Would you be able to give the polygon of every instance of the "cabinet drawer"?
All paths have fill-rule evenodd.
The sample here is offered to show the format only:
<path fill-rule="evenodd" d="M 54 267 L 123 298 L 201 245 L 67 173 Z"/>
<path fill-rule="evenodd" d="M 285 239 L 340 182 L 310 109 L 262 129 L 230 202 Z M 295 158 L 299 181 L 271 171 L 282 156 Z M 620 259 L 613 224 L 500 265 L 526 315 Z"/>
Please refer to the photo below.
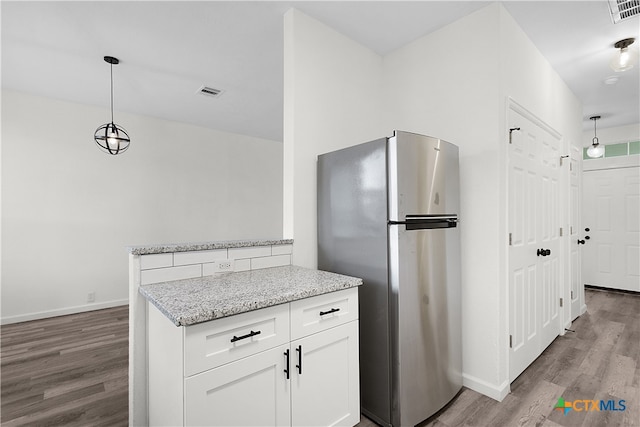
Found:
<path fill-rule="evenodd" d="M 185 327 L 184 350 L 184 364 L 185 376 L 190 376 L 203 371 L 277 346 L 286 343 L 290 340 L 289 331 L 289 304 L 283 304 L 219 319 L 191 326 Z"/>
<path fill-rule="evenodd" d="M 332 327 L 340 325 L 353 320 L 358 319 L 358 292 L 357 287 L 348 289 L 291 302 L 291 339 L 294 340 Z"/>

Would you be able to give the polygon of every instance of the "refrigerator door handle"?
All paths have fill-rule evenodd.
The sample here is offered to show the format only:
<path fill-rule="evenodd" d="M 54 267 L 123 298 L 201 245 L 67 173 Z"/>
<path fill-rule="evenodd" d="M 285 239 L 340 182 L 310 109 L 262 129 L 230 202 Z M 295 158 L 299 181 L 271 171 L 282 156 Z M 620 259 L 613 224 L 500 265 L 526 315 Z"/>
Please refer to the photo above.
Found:
<path fill-rule="evenodd" d="M 389 225 L 405 225 L 406 230 L 434 229 L 439 228 L 451 228 L 456 227 L 459 221 L 456 215 L 426 215 L 422 216 L 414 215 L 407 215 L 405 221 L 388 221 Z"/>

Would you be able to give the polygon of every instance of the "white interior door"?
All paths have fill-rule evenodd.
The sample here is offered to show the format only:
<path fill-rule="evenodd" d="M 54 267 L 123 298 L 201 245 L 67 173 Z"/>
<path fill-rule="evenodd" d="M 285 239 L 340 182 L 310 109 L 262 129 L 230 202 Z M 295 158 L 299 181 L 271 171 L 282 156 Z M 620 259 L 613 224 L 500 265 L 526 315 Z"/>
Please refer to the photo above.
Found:
<path fill-rule="evenodd" d="M 584 305 L 584 292 L 581 277 L 581 256 L 580 245 L 578 244 L 581 234 L 581 203 L 580 180 L 581 173 L 579 160 L 582 155 L 582 151 L 580 147 L 572 146 L 570 158 L 570 223 L 570 275 L 571 289 L 570 293 L 571 315 L 571 320 L 573 320 L 583 313 Z"/>
<path fill-rule="evenodd" d="M 640 167 L 634 167 L 583 171 L 583 209 L 581 239 L 585 242 L 582 251 L 583 260 L 582 279 L 585 284 L 609 288 L 636 291 L 640 291 L 640 211 L 639 207 L 640 191 Z"/>
<path fill-rule="evenodd" d="M 510 243 L 509 250 L 510 338 L 510 381 L 514 379 L 541 354 L 561 330 L 560 301 L 560 284 L 562 256 L 560 241 L 560 152 L 561 138 L 546 126 L 524 112 L 509 109 L 509 125 L 511 129 L 520 129 L 511 131 L 509 150 L 509 217 Z"/>

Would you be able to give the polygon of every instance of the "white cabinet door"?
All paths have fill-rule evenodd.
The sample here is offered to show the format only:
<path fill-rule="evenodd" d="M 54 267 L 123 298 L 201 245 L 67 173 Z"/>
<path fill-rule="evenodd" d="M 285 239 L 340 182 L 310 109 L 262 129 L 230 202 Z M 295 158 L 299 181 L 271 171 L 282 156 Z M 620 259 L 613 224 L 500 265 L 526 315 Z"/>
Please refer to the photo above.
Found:
<path fill-rule="evenodd" d="M 290 426 L 290 382 L 286 380 L 287 344 L 256 354 L 185 379 L 185 424 L 191 426 Z"/>
<path fill-rule="evenodd" d="M 356 320 L 291 342 L 291 421 L 293 426 L 354 426 L 360 421 L 358 342 L 358 324 Z"/>

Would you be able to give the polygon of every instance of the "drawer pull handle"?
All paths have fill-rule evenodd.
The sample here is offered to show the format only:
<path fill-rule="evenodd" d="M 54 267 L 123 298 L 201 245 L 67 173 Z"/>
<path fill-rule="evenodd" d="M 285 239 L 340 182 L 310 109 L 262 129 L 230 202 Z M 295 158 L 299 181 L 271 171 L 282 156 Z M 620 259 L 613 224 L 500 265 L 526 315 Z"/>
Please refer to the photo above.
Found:
<path fill-rule="evenodd" d="M 230 340 L 232 343 L 237 341 L 255 336 L 260 334 L 262 332 L 260 331 L 254 332 L 252 329 L 249 334 L 243 335 L 239 337 L 234 335 L 232 339 Z"/>
<path fill-rule="evenodd" d="M 285 365 L 284 373 L 286 374 L 286 379 L 289 379 L 289 369 L 290 365 L 289 356 L 289 349 L 288 349 L 284 352 L 285 360 L 286 360 Z"/>
<path fill-rule="evenodd" d="M 332 308 L 331 310 L 327 311 L 322 311 L 318 314 L 321 316 L 333 313 L 340 311 L 340 308 Z"/>
<path fill-rule="evenodd" d="M 296 352 L 298 352 L 298 363 L 296 366 L 297 369 L 298 367 L 298 372 L 300 376 L 302 373 L 302 345 L 300 345 L 296 348 Z"/>

